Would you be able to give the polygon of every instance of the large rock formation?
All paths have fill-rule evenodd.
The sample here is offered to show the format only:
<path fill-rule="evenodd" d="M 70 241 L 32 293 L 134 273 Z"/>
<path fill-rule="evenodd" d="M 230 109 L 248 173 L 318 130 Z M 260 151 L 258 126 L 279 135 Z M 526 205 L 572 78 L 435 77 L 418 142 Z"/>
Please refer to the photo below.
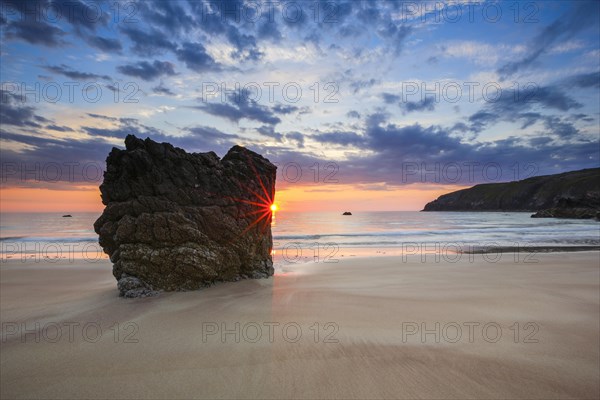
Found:
<path fill-rule="evenodd" d="M 596 168 L 551 175 L 534 177 L 519 181 L 504 183 L 482 184 L 443 195 L 426 205 L 423 211 L 539 211 L 534 217 L 581 218 L 596 218 L 600 212 L 600 168 Z"/>
<path fill-rule="evenodd" d="M 102 200 L 107 207 L 94 225 L 101 245 L 113 263 L 113 272 L 122 296 L 131 297 L 150 295 L 159 290 L 191 290 L 204 287 L 218 281 L 233 281 L 245 278 L 263 278 L 273 275 L 271 252 L 272 244 L 270 207 L 275 191 L 276 167 L 263 157 L 240 146 L 233 146 L 221 160 L 214 152 L 190 154 L 167 143 L 158 143 L 148 139 L 142 140 L 130 135 L 125 140 L 126 150 L 113 148 L 108 157 L 104 181 L 100 187 Z"/>

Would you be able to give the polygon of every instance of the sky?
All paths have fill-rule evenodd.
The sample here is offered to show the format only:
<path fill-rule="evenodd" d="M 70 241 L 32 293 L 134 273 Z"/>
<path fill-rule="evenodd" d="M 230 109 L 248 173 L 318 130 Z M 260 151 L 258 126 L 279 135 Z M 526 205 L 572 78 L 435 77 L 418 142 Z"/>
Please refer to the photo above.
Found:
<path fill-rule="evenodd" d="M 276 199 L 281 211 L 418 210 L 441 194 L 480 183 L 501 182 L 547 174 L 600 166 L 600 3 L 596 1 L 309 1 L 182 0 L 164 1 L 0 0 L 0 104 L 1 212 L 32 211 L 77 212 L 103 210 L 98 189 L 111 147 L 123 148 L 126 134 L 167 142 L 191 152 L 215 151 L 221 157 L 236 143 L 262 154 L 278 166 Z"/>

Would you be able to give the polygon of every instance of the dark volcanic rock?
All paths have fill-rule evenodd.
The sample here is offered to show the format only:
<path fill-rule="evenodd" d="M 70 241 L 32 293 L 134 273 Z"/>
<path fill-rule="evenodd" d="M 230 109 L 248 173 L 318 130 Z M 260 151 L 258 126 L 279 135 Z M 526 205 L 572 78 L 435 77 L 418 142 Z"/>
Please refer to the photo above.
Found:
<path fill-rule="evenodd" d="M 581 218 L 595 218 L 600 209 L 600 168 L 596 168 L 551 175 L 534 177 L 519 181 L 505 183 L 483 184 L 443 195 L 434 201 L 427 204 L 423 211 L 545 211 L 536 214 L 536 217 Z"/>
<path fill-rule="evenodd" d="M 530 216 L 533 218 L 559 218 L 582 219 L 595 219 L 600 220 L 600 211 L 590 208 L 552 208 L 548 209 L 541 210 Z"/>
<path fill-rule="evenodd" d="M 107 159 L 107 168 L 100 190 L 106 208 L 94 225 L 100 244 L 113 262 L 113 270 L 121 296 L 134 297 L 153 295 L 158 290 L 194 290 L 219 281 L 235 281 L 242 277 L 261 278 L 273 275 L 271 252 L 272 245 L 270 205 L 274 196 L 276 167 L 263 157 L 242 147 L 233 146 L 221 161 L 215 153 L 188 153 L 167 143 L 158 143 L 148 139 L 142 140 L 130 135 L 125 140 L 126 150 L 113 149 Z"/>
<path fill-rule="evenodd" d="M 343 215 L 352 215 L 352 213 L 347 211 L 342 214 Z"/>

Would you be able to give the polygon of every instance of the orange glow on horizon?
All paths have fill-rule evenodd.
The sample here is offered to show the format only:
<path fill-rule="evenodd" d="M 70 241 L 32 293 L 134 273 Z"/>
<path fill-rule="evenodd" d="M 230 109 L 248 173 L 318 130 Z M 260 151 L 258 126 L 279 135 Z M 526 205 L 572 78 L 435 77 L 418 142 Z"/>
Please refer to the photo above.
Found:
<path fill-rule="evenodd" d="M 277 204 L 283 209 L 290 212 L 347 211 L 420 211 L 427 203 L 436 199 L 443 194 L 463 189 L 470 186 L 442 185 L 408 185 L 404 187 L 385 190 L 375 190 L 358 188 L 354 185 L 335 184 L 326 187 L 310 186 L 304 186 L 288 187 L 277 191 Z"/>
<path fill-rule="evenodd" d="M 81 186 L 73 190 L 54 190 L 42 188 L 3 188 L 0 191 L 0 212 L 57 212 L 61 213 L 88 212 L 96 212 L 101 213 L 104 207 L 101 201 L 99 186 Z"/>
<path fill-rule="evenodd" d="M 388 190 L 376 190 L 362 189 L 352 185 L 335 184 L 324 187 L 320 187 L 312 185 L 289 187 L 276 191 L 276 200 L 267 198 L 263 194 L 257 205 L 263 220 L 269 212 L 273 217 L 276 212 L 356 211 L 417 211 L 422 209 L 425 204 L 448 192 L 459 190 L 465 188 L 461 186 L 444 185 L 434 186 L 414 185 Z M 58 212 L 62 213 L 83 212 L 102 212 L 104 206 L 101 202 L 99 188 L 95 186 L 80 186 L 73 190 L 54 190 L 38 188 L 3 188 L 0 192 L 0 212 Z"/>

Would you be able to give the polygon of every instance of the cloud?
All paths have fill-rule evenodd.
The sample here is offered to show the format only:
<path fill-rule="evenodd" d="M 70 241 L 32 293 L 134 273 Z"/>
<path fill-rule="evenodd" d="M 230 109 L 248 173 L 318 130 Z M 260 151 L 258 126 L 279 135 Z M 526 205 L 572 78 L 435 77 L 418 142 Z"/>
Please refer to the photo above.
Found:
<path fill-rule="evenodd" d="M 435 98 L 431 97 L 426 97 L 419 101 L 408 101 L 400 103 L 400 107 L 407 113 L 415 111 L 433 111 L 435 108 Z"/>
<path fill-rule="evenodd" d="M 96 74 L 94 73 L 77 71 L 68 66 L 64 64 L 59 65 L 53 65 L 43 66 L 44 69 L 50 72 L 68 77 L 69 78 L 77 80 L 101 80 L 99 79 L 107 80 L 111 80 L 110 76 Z"/>
<path fill-rule="evenodd" d="M 279 142 L 283 142 L 283 134 L 276 132 L 273 126 L 262 126 L 256 129 L 256 131 L 260 134 L 264 136 L 272 138 Z"/>
<path fill-rule="evenodd" d="M 143 61 L 133 64 L 118 66 L 117 70 L 123 74 L 128 76 L 137 77 L 147 81 L 153 80 L 162 76 L 171 76 L 176 74 L 172 63 L 164 61 L 155 60 L 153 63 Z"/>
<path fill-rule="evenodd" d="M 41 45 L 49 47 L 60 47 L 65 45 L 67 43 L 62 39 L 66 34 L 62 29 L 44 22 L 26 19 L 26 20 L 11 21 L 3 29 L 7 39 L 20 39 L 35 45 Z"/>
<path fill-rule="evenodd" d="M 591 141 L 585 140 L 575 141 L 566 146 L 555 143 L 552 139 L 548 140 L 546 136 L 522 138 L 513 136 L 498 140 L 486 142 L 463 142 L 460 138 L 452 136 L 450 131 L 442 127 L 433 125 L 426 127 L 416 123 L 411 125 L 401 126 L 388 122 L 383 114 L 372 114 L 367 117 L 360 141 L 356 133 L 352 134 L 346 133 L 349 143 L 358 142 L 361 149 L 368 150 L 367 155 L 353 157 L 346 161 L 340 162 L 340 170 L 344 175 L 344 182 L 351 179 L 353 183 L 366 182 L 385 182 L 389 184 L 404 184 L 421 180 L 422 176 L 418 174 L 411 176 L 409 180 L 403 179 L 402 172 L 408 163 L 422 171 L 423 165 L 427 170 L 434 171 L 438 168 L 437 177 L 443 176 L 441 172 L 443 167 L 453 162 L 461 168 L 462 175 L 458 181 L 445 183 L 474 183 L 486 181 L 481 169 L 492 164 L 499 166 L 504 173 L 499 179 L 505 181 L 514 179 L 514 164 L 526 165 L 533 162 L 540 172 L 550 173 L 596 166 L 599 161 L 598 140 Z M 345 141 L 341 131 L 335 137 L 335 142 L 339 144 Z M 437 173 L 431 172 L 427 181 L 433 181 Z M 475 173 L 474 177 L 469 178 L 468 167 Z M 563 134 L 572 135 L 567 129 Z"/>
<path fill-rule="evenodd" d="M 276 125 L 282 121 L 277 115 L 284 115 L 303 110 L 295 106 L 278 104 L 271 107 L 260 104 L 251 98 L 251 92 L 248 90 L 243 90 L 233 93 L 229 93 L 226 97 L 226 102 L 217 103 L 205 102 L 200 106 L 193 107 L 212 115 L 220 117 L 236 123 L 243 119 L 253 120 L 270 125 Z"/>
<path fill-rule="evenodd" d="M 58 16 L 60 16 L 61 20 L 65 20 L 75 27 L 77 30 L 84 29 L 90 31 L 94 31 L 101 26 L 107 26 L 110 17 L 108 13 L 104 11 L 97 5 L 94 7 L 79 0 L 51 0 L 51 7 Z"/>
<path fill-rule="evenodd" d="M 61 27 L 68 23 L 74 28 L 74 33 L 85 40 L 89 44 L 104 51 L 117 52 L 121 50 L 120 45 L 117 40 L 97 36 L 93 34 L 99 27 L 106 27 L 109 20 L 109 13 L 98 4 L 88 4 L 79 0 L 29 0 L 7 1 L 3 0 L 0 6 L 9 18 L 2 18 L 6 26 L 5 30 L 7 39 L 20 39 L 35 45 L 41 45 L 49 47 L 61 47 L 67 44 L 62 38 L 67 34 Z M 19 14 L 17 18 L 15 11 Z"/>
<path fill-rule="evenodd" d="M 596 88 L 596 89 L 600 88 L 600 71 L 596 71 L 598 72 L 586 73 L 580 74 L 572 76 L 568 78 L 564 81 L 564 85 L 568 87 L 572 87 L 572 86 L 580 88 Z"/>
<path fill-rule="evenodd" d="M 297 143 L 298 148 L 304 148 L 305 140 L 305 138 L 303 134 L 299 132 L 290 132 L 285 134 L 285 139 L 293 141 Z"/>
<path fill-rule="evenodd" d="M 499 98 L 494 101 L 491 100 L 480 110 L 471 115 L 468 119 L 472 131 L 477 133 L 482 131 L 491 125 L 503 121 L 508 121 L 513 122 L 518 121 L 522 121 L 522 129 L 530 126 L 539 121 L 543 121 L 545 116 L 538 111 L 544 110 L 548 111 L 557 110 L 563 112 L 581 108 L 583 105 L 565 93 L 562 89 L 560 85 L 549 85 L 540 87 L 534 86 L 526 87 L 517 91 L 503 90 Z"/>
<path fill-rule="evenodd" d="M 2 125 L 8 125 L 20 127 L 26 127 L 41 128 L 41 123 L 47 123 L 51 121 L 35 113 L 36 109 L 34 107 L 25 105 L 23 97 L 3 89 L 0 89 L 0 120 Z"/>
<path fill-rule="evenodd" d="M 553 117 L 546 117 L 544 122 L 546 129 L 554 135 L 559 137 L 565 139 L 571 138 L 577 136 L 579 133 L 578 129 L 575 128 L 572 123 L 563 121 L 560 117 L 551 116 Z"/>
<path fill-rule="evenodd" d="M 175 96 L 175 93 L 171 91 L 168 87 L 164 86 L 163 82 L 162 82 L 157 86 L 152 88 L 153 93 L 161 95 Z"/>
<path fill-rule="evenodd" d="M 380 95 L 383 99 L 385 104 L 396 104 L 403 110 L 405 114 L 416 111 L 433 111 L 435 108 L 435 98 L 431 97 L 425 97 L 424 99 L 417 101 L 401 101 L 401 96 L 385 92 Z"/>
<path fill-rule="evenodd" d="M 315 134 L 311 135 L 310 138 L 318 142 L 346 146 L 352 145 L 358 147 L 366 143 L 366 138 L 362 135 L 349 131 L 335 131 L 333 132 L 327 132 Z"/>
<path fill-rule="evenodd" d="M 201 43 L 184 42 L 182 47 L 176 50 L 176 55 L 179 60 L 185 63 L 186 66 L 191 70 L 197 72 L 216 71 L 221 69 L 220 65 L 207 53 L 205 48 Z"/>
<path fill-rule="evenodd" d="M 132 52 L 143 57 L 152 57 L 163 53 L 167 50 L 175 50 L 177 46 L 176 44 L 166 39 L 166 35 L 162 32 L 156 29 L 150 28 L 148 32 L 143 31 L 134 27 L 128 26 L 121 28 L 121 32 L 125 34 L 133 43 Z"/>
<path fill-rule="evenodd" d="M 140 16 L 151 26 L 159 26 L 172 33 L 185 32 L 197 26 L 192 15 L 188 14 L 186 10 L 183 6 L 186 3 L 177 1 L 158 1 L 156 2 L 142 2 L 136 3 L 137 7 L 136 9 L 140 11 Z M 202 13 L 203 2 L 192 0 L 190 4 L 197 3 L 198 8 Z M 203 14 L 194 14 L 201 18 Z"/>
<path fill-rule="evenodd" d="M 74 129 L 71 128 L 67 126 L 60 126 L 53 124 L 45 126 L 47 127 L 45 128 L 48 129 L 60 132 L 74 132 Z"/>
<path fill-rule="evenodd" d="M 535 36 L 528 46 L 527 51 L 527 55 L 516 61 L 509 62 L 500 67 L 497 72 L 502 78 L 506 78 L 523 69 L 528 68 L 534 64 L 540 56 L 549 52 L 554 44 L 559 40 L 567 40 L 573 37 L 577 33 L 587 28 L 598 26 L 598 16 L 600 13 L 600 4 L 595 0 L 591 1 L 580 1 L 573 3 L 573 8 L 563 15 L 558 18 Z"/>
<path fill-rule="evenodd" d="M 508 45 L 500 43 L 494 45 L 473 40 L 458 40 L 446 42 L 440 47 L 441 51 L 440 57 L 457 58 L 463 59 L 467 62 L 472 62 L 477 65 L 487 67 L 495 65 L 500 61 L 509 57 L 519 55 L 525 51 L 525 47 L 521 45 Z"/>
<path fill-rule="evenodd" d="M 354 90 L 353 91 L 354 94 L 358 93 L 361 89 L 369 88 L 380 82 L 375 78 L 371 78 L 367 80 L 357 80 L 350 83 L 350 87 Z"/>
<path fill-rule="evenodd" d="M 381 94 L 381 95 L 383 99 L 386 104 L 393 104 L 399 102 L 401 97 L 399 95 L 395 95 L 390 93 L 385 92 Z"/>
<path fill-rule="evenodd" d="M 121 43 L 116 39 L 108 38 L 97 36 L 86 36 L 85 40 L 89 44 L 94 47 L 102 51 L 107 52 L 120 53 L 122 49 Z"/>

